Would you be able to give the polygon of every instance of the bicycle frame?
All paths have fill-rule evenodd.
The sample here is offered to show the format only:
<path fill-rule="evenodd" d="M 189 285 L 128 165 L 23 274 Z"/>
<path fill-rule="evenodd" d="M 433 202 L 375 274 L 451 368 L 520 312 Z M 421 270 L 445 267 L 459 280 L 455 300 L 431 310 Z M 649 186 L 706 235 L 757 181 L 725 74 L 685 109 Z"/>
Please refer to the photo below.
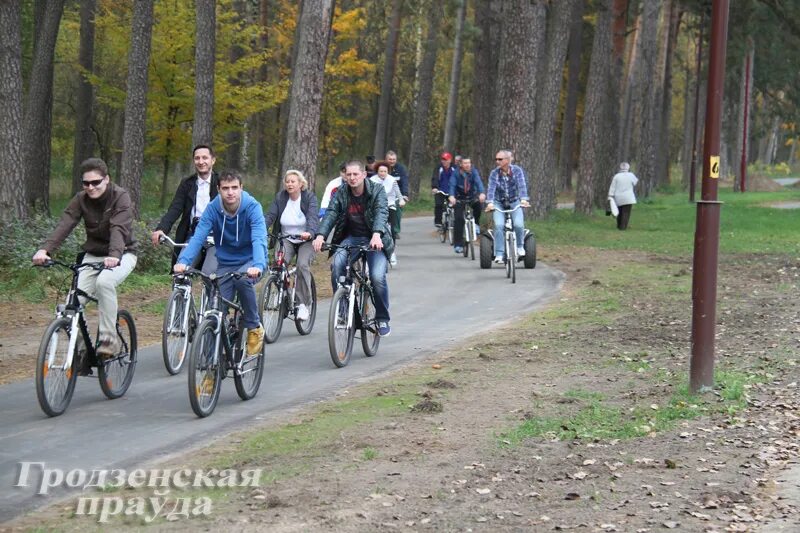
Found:
<path fill-rule="evenodd" d="M 285 297 L 289 296 L 289 302 L 293 303 L 295 299 L 296 281 L 296 275 L 297 267 L 293 266 L 289 267 L 285 259 L 284 240 L 288 238 L 300 238 L 300 235 L 294 235 L 282 234 L 277 236 L 280 242 L 279 247 L 275 253 L 276 259 L 274 265 L 269 268 L 270 274 L 278 274 L 280 282 L 280 288 L 278 304 L 279 308 L 283 303 Z M 294 313 L 293 305 L 289 312 Z M 294 283 L 290 282 L 294 277 Z"/>
<path fill-rule="evenodd" d="M 372 288 L 369 276 L 369 269 L 366 254 L 372 251 L 367 247 L 362 246 L 340 245 L 331 245 L 331 246 L 345 249 L 348 256 L 348 260 L 345 267 L 345 274 L 339 278 L 339 285 L 348 288 L 349 293 L 348 304 L 348 312 L 347 327 L 350 328 L 354 326 L 355 314 L 354 315 L 356 295 L 358 297 L 359 309 L 359 314 L 363 316 L 365 292 L 367 296 L 372 296 Z M 351 262 L 349 255 L 351 250 L 359 250 Z M 364 324 L 365 329 L 372 326 Z M 359 263 L 358 267 L 354 268 L 354 264 Z"/>

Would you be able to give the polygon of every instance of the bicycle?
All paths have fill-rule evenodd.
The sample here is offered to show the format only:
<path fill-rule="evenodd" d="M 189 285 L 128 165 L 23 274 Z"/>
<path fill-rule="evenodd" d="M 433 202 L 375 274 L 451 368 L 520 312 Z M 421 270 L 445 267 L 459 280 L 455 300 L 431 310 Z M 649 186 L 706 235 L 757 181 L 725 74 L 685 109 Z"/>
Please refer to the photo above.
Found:
<path fill-rule="evenodd" d="M 192 292 L 192 278 L 181 274 L 173 274 L 172 289 L 164 314 L 162 333 L 162 355 L 166 369 L 170 375 L 177 375 L 181 370 L 200 316 L 204 313 L 207 305 L 207 292 L 204 286 L 200 294 L 199 306 L 195 304 L 195 299 Z M 177 243 L 167 236 L 163 234 L 159 239 L 160 244 L 166 243 L 175 248 L 184 248 L 187 243 Z"/>
<path fill-rule="evenodd" d="M 463 206 L 464 214 L 464 239 L 463 256 L 466 258 L 471 256 L 472 260 L 475 260 L 474 243 L 477 237 L 477 228 L 471 206 L 472 201 L 463 199 L 457 199 L 455 203 Z"/>
<path fill-rule="evenodd" d="M 285 260 L 284 241 L 291 238 L 300 239 L 299 235 L 282 234 L 277 236 L 279 243 L 275 253 L 275 262 L 269 267 L 269 276 L 261 291 L 259 298 L 262 321 L 265 330 L 264 341 L 269 344 L 276 342 L 281 332 L 283 321 L 286 317 L 291 317 L 299 334 L 307 335 L 312 331 L 316 315 L 317 302 L 315 281 L 312 274 L 311 279 L 311 295 L 312 301 L 307 320 L 298 320 L 297 310 L 300 303 L 296 294 L 297 272 L 297 266 L 289 268 Z"/>
<path fill-rule="evenodd" d="M 209 286 L 208 306 L 203 315 L 203 319 L 195 332 L 190 351 L 188 384 L 190 403 L 195 414 L 199 417 L 206 417 L 213 413 L 219 397 L 222 380 L 232 374 L 237 393 L 242 400 L 246 401 L 255 397 L 261 384 L 265 355 L 265 343 L 259 354 L 250 356 L 246 352 L 246 329 L 241 326 L 243 310 L 236 300 L 230 301 L 221 296 L 219 284 L 229 278 L 239 278 L 247 274 L 236 272 L 232 272 L 219 276 L 215 274 L 207 275 L 193 268 L 185 270 L 186 276 L 200 276 Z M 226 316 L 225 305 L 233 309 L 233 316 Z"/>
<path fill-rule="evenodd" d="M 96 352 L 97 345 L 89 334 L 85 317 L 85 305 L 81 303 L 80 296 L 96 303 L 95 298 L 78 288 L 78 279 L 80 271 L 87 268 L 101 270 L 105 268 L 103 263 L 81 263 L 70 264 L 50 259 L 43 267 L 59 266 L 70 269 L 73 273 L 71 285 L 64 304 L 57 304 L 55 312 L 55 318 L 46 329 L 39 347 L 36 366 L 36 389 L 38 401 L 43 411 L 50 417 L 60 416 L 67 408 L 73 395 L 78 375 L 91 376 L 93 366 L 98 369 L 99 384 L 102 391 L 108 399 L 117 399 L 126 393 L 132 381 L 137 361 L 137 339 L 134 321 L 129 311 L 120 309 L 117 314 L 116 328 L 120 343 L 120 352 L 109 358 L 101 359 Z M 77 345 L 82 340 L 82 346 Z"/>
<path fill-rule="evenodd" d="M 380 340 L 377 321 L 375 317 L 375 295 L 370 278 L 366 253 L 382 253 L 371 249 L 368 245 L 344 245 L 328 244 L 323 249 L 344 249 L 348 255 L 345 272 L 339 279 L 339 285 L 332 298 L 329 316 L 328 329 L 329 350 L 333 363 L 340 368 L 348 364 L 351 356 L 356 329 L 360 329 L 360 337 L 363 350 L 367 357 L 375 356 L 378 351 Z M 356 257 L 351 260 L 349 256 L 351 251 L 357 251 Z"/>
<path fill-rule="evenodd" d="M 504 245 L 504 261 L 507 277 L 511 279 L 512 284 L 516 282 L 516 262 L 523 261 L 524 268 L 536 268 L 536 242 L 534 233 L 525 227 L 523 241 L 523 246 L 526 254 L 522 257 L 517 257 L 517 246 L 516 233 L 513 228 L 511 213 L 523 207 L 518 204 L 515 208 L 503 210 L 495 208 L 499 212 L 504 213 L 505 219 L 503 231 Z M 481 233 L 480 265 L 482 269 L 489 269 L 492 265 L 492 258 L 494 247 L 494 236 L 492 231 Z"/>
<path fill-rule="evenodd" d="M 444 243 L 449 240 L 449 244 L 453 244 L 454 218 L 454 210 L 452 206 L 450 206 L 448 201 L 449 195 L 443 191 L 439 191 L 435 194 L 443 195 L 445 199 L 444 208 L 442 215 L 442 224 L 438 229 L 440 241 Z"/>

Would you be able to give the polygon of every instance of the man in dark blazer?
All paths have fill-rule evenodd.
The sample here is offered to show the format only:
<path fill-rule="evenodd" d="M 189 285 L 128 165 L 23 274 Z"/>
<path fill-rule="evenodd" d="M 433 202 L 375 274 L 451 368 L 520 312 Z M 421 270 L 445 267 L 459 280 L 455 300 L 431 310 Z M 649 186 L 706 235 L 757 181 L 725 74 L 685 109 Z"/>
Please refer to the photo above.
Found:
<path fill-rule="evenodd" d="M 169 233 L 176 220 L 180 217 L 175 235 L 175 241 L 179 243 L 186 243 L 193 234 L 196 224 L 206 207 L 218 194 L 218 175 L 213 170 L 213 166 L 216 160 L 215 155 L 211 147 L 207 145 L 196 145 L 193 150 L 193 161 L 196 173 L 181 180 L 170 206 L 151 236 L 154 245 L 158 245 L 161 236 Z M 197 264 L 203 265 L 203 271 L 214 272 L 216 269 L 216 259 L 213 246 L 206 249 L 205 254 L 201 254 Z M 172 264 L 175 263 L 180 250 L 173 250 Z"/>

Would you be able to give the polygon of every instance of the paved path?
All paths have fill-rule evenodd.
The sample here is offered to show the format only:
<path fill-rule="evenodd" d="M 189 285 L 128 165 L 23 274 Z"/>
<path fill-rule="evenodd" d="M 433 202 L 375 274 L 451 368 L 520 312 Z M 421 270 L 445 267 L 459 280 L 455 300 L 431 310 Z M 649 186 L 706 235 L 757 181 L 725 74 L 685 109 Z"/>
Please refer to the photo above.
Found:
<path fill-rule="evenodd" d="M 365 358 L 357 339 L 350 365 L 336 370 L 330 359 L 327 342 L 328 301 L 320 303 L 314 331 L 307 337 L 299 337 L 290 321 L 286 322 L 280 339 L 268 348 L 268 360 L 259 394 L 253 401 L 240 402 L 231 380 L 225 380 L 218 405 L 211 418 L 197 419 L 189 406 L 186 372 L 172 378 L 164 371 L 159 345 L 140 350 L 140 362 L 132 385 L 125 397 L 113 401 L 105 400 L 95 379 L 79 378 L 69 410 L 59 418 L 47 418 L 39 409 L 32 380 L 0 387 L 0 523 L 67 493 L 61 488 L 46 496 L 36 495 L 37 486 L 15 487 L 22 460 L 44 462 L 48 468 L 93 469 L 128 468 L 160 459 L 230 431 L 252 426 L 252 420 L 267 420 L 288 407 L 332 397 L 337 390 L 445 347 L 465 337 L 493 328 L 500 322 L 534 309 L 558 293 L 564 275 L 540 263 L 535 270 L 518 270 L 515 286 L 506 279 L 504 269 L 480 270 L 478 260 L 464 259 L 434 238 L 430 216 L 403 220 L 403 237 L 398 246 L 399 265 L 389 275 L 393 334 L 382 340 L 377 357 Z"/>

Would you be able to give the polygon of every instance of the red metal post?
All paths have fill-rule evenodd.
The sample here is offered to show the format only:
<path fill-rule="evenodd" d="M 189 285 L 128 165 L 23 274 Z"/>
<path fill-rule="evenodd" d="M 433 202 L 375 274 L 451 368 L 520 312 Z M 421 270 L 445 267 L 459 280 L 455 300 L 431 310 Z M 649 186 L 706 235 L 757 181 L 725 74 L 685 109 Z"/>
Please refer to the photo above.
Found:
<path fill-rule="evenodd" d="M 692 351 L 690 365 L 690 388 L 693 393 L 710 390 L 713 385 L 716 299 L 720 214 L 721 204 L 717 199 L 719 171 L 720 136 L 729 5 L 729 0 L 713 0 L 706 116 L 705 123 L 703 171 L 701 200 L 697 202 L 697 212 L 694 250 L 692 295 L 693 303 L 692 326 Z"/>
<path fill-rule="evenodd" d="M 750 80 L 751 58 L 751 53 L 748 49 L 745 62 L 745 83 L 743 99 L 743 134 L 742 151 L 740 167 L 740 192 L 744 193 L 746 189 L 747 162 L 748 158 L 747 150 L 748 144 L 748 117 L 750 98 Z"/>
<path fill-rule="evenodd" d="M 703 11 L 700 23 L 697 48 L 696 71 L 696 80 L 694 110 L 694 121 L 692 135 L 692 151 L 690 173 L 689 193 L 690 195 L 689 199 L 690 203 L 694 203 L 695 199 L 696 183 L 697 141 L 697 135 L 699 116 L 700 77 L 701 72 L 702 58 L 703 30 L 705 22 L 705 11 Z"/>

